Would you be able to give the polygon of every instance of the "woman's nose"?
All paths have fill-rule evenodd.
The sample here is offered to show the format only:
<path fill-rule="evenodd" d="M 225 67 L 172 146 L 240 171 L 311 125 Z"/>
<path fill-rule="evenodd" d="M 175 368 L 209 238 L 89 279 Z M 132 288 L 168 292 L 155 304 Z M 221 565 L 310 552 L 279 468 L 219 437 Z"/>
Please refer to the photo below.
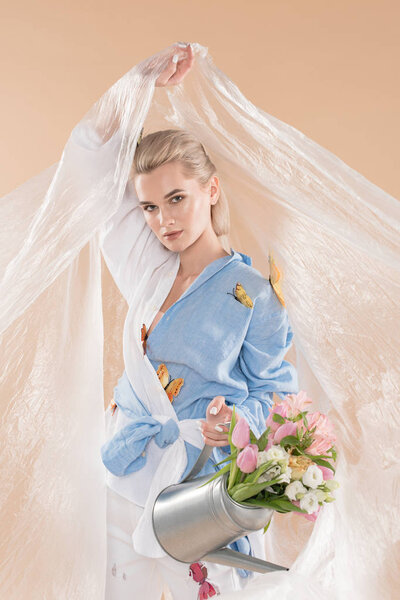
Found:
<path fill-rule="evenodd" d="M 168 226 L 174 223 L 174 220 L 172 216 L 166 211 L 162 212 L 160 209 L 159 214 L 159 219 L 160 227 L 163 226 Z"/>

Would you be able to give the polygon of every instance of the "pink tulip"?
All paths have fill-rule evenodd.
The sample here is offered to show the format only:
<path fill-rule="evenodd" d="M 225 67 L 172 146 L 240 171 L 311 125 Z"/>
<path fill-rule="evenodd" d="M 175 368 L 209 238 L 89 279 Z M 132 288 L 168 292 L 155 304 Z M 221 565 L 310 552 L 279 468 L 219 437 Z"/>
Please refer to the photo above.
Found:
<path fill-rule="evenodd" d="M 334 475 L 333 471 L 330 468 L 318 465 L 317 465 L 320 470 L 321 470 L 323 475 L 323 479 L 326 480 L 333 479 Z"/>
<path fill-rule="evenodd" d="M 277 430 L 274 435 L 274 436 L 273 440 L 274 444 L 279 444 L 282 439 L 286 436 L 290 435 L 294 435 L 295 436 L 297 431 L 297 427 L 296 423 L 291 422 L 287 422 L 287 423 L 281 425 Z"/>
<path fill-rule="evenodd" d="M 251 473 L 257 468 L 258 446 L 255 444 L 248 444 L 239 454 L 237 458 L 237 465 L 240 470 L 244 473 Z"/>
<path fill-rule="evenodd" d="M 245 448 L 249 444 L 250 440 L 250 428 L 245 418 L 240 417 L 235 426 L 232 433 L 232 443 L 238 448 Z"/>

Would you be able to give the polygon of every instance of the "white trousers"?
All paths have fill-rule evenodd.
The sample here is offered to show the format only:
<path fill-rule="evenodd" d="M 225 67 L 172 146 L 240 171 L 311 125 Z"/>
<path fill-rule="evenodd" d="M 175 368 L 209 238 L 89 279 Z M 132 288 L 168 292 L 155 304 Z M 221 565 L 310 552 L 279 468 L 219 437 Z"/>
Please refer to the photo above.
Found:
<path fill-rule="evenodd" d="M 132 534 L 143 509 L 117 493 L 107 486 L 107 570 L 105 600 L 159 600 L 164 592 L 166 599 L 181 600 L 198 599 L 201 585 L 190 575 L 190 565 L 176 561 L 168 556 L 160 558 L 150 558 L 137 554 L 133 548 Z M 234 568 L 207 562 L 203 562 L 207 569 L 207 580 L 220 593 L 243 589 L 250 578 L 241 578 Z"/>

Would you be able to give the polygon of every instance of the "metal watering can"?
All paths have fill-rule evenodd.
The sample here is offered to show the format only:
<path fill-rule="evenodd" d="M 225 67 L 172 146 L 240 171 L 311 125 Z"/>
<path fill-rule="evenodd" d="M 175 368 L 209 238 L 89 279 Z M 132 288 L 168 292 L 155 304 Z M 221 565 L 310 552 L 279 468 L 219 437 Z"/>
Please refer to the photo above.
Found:
<path fill-rule="evenodd" d="M 213 448 L 206 445 L 203 449 L 191 471 L 182 482 L 167 487 L 157 496 L 153 509 L 153 527 L 158 542 L 168 555 L 181 562 L 190 563 L 202 560 L 263 573 L 290 569 L 226 548 L 227 545 L 248 534 L 263 528 L 273 515 L 273 509 L 254 506 L 245 506 L 233 500 L 227 492 L 227 473 L 200 488 L 211 476 L 210 474 L 194 479 L 209 459 Z"/>

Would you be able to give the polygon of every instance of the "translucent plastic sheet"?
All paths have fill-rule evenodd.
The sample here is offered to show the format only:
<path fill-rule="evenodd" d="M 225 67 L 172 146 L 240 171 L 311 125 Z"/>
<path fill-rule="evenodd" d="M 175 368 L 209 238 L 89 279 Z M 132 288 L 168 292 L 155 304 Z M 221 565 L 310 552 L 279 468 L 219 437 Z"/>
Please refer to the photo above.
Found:
<path fill-rule="evenodd" d="M 0 425 L 1 475 L 0 598 L 101 600 L 104 596 L 106 556 L 105 483 L 99 449 L 104 437 L 103 353 L 104 331 L 108 332 L 104 365 L 115 381 L 120 372 L 120 347 L 124 304 L 102 267 L 98 230 L 117 209 L 128 181 L 138 134 L 176 126 L 196 133 L 215 163 L 232 212 L 230 246 L 251 256 L 255 267 L 268 277 L 268 254 L 271 249 L 283 276 L 282 289 L 294 333 L 294 346 L 286 357 L 297 365 L 300 385 L 315 401 L 313 408 L 327 412 L 336 426 L 338 459 L 336 501 L 325 507 L 315 524 L 293 514 L 275 516 L 265 538 L 270 561 L 291 566 L 289 571 L 259 576 L 248 589 L 228 598 L 279 600 L 319 598 L 362 599 L 395 598 L 399 587 L 399 435 L 400 203 L 300 132 L 254 106 L 213 62 L 206 48 L 194 42 L 195 65 L 180 85 L 156 89 L 153 84 L 174 51 L 173 45 L 134 66 L 101 97 L 83 118 L 103 141 L 86 150 L 68 140 L 59 161 L 2 198 L 0 209 L 1 245 L 1 370 L 1 420 Z M 120 135 L 114 136 L 116 116 Z"/>

